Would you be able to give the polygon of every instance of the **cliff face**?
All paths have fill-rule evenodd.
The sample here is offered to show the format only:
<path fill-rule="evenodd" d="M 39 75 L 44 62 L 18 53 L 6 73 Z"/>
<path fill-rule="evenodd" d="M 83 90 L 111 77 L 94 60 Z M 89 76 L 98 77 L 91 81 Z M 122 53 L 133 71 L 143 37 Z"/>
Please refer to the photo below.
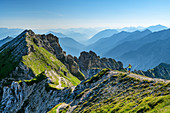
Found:
<path fill-rule="evenodd" d="M 115 70 L 122 70 L 123 72 L 124 68 L 123 70 L 123 65 L 120 61 L 116 62 L 114 59 L 108 58 L 101 58 L 94 53 L 95 52 L 89 51 L 91 52 L 83 52 L 81 53 L 79 58 L 77 59 L 76 60 L 79 65 L 80 69 L 86 77 L 89 77 L 91 74 L 88 72 L 92 72 L 90 71 L 96 68 L 100 69 L 109 68 Z"/>
<path fill-rule="evenodd" d="M 74 61 L 74 58 L 70 55 L 66 56 L 66 52 L 63 51 L 59 43 L 59 41 L 57 37 L 51 34 L 47 34 L 49 35 L 37 35 L 37 38 L 40 40 L 33 40 L 35 44 L 39 47 L 43 47 L 44 48 L 51 53 L 56 56 L 56 58 L 60 60 L 67 68 L 72 74 L 81 80 L 84 80 L 85 78 L 84 76 L 79 69 L 79 68 L 78 64 Z"/>
<path fill-rule="evenodd" d="M 64 90 L 49 89 L 51 88 L 47 86 L 48 80 L 46 79 L 38 83 L 34 83 L 31 85 L 30 86 L 27 82 L 23 82 L 17 83 L 19 82 L 13 82 L 10 87 L 4 87 L 3 92 L 3 96 L 2 98 L 0 111 L 4 113 L 9 112 L 18 113 L 16 112 L 23 113 L 40 113 L 45 112 L 51 109 L 52 107 L 60 102 L 64 101 L 64 97 L 65 99 L 71 91 L 71 88 L 63 89 Z"/>

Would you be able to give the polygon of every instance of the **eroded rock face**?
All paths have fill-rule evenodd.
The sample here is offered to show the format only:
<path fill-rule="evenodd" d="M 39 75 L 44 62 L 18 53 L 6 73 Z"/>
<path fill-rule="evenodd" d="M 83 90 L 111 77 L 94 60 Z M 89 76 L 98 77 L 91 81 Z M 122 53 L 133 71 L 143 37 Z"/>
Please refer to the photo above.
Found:
<path fill-rule="evenodd" d="M 105 68 L 109 68 L 115 70 L 123 70 L 123 65 L 120 61 L 116 62 L 114 59 L 108 58 L 101 58 L 94 53 L 95 52 L 89 51 L 91 52 L 82 52 L 80 55 L 79 59 L 76 59 L 75 57 L 75 59 L 79 65 L 80 69 L 86 77 L 92 76 L 90 75 L 89 74 L 89 70 L 93 69 L 94 68 L 98 68 L 102 69 Z"/>
<path fill-rule="evenodd" d="M 64 101 L 67 96 L 71 93 L 71 88 L 67 88 L 62 90 L 48 90 L 46 86 L 47 82 L 48 83 L 47 79 L 29 86 L 25 82 L 21 82 L 20 84 L 17 82 L 13 82 L 10 87 L 4 87 L 3 90 L 3 98 L 2 98 L 0 111 L 3 113 L 9 112 L 14 113 L 18 112 L 27 113 L 42 113 L 46 112 L 56 105 L 57 104 Z M 71 99 L 70 100 L 68 99 L 67 101 L 70 101 Z"/>
<path fill-rule="evenodd" d="M 51 34 L 47 34 L 49 35 L 36 35 L 36 37 L 40 40 L 35 40 L 34 43 L 40 47 L 42 47 L 49 51 L 51 53 L 56 56 L 56 58 L 60 60 L 63 64 L 65 64 L 67 68 L 72 74 L 78 78 L 78 79 L 83 80 L 85 79 L 83 75 L 81 73 L 79 69 L 79 68 L 78 64 L 74 61 L 74 57 L 73 57 L 70 55 L 67 56 L 65 51 L 63 51 L 59 43 L 58 37 L 55 36 Z"/>

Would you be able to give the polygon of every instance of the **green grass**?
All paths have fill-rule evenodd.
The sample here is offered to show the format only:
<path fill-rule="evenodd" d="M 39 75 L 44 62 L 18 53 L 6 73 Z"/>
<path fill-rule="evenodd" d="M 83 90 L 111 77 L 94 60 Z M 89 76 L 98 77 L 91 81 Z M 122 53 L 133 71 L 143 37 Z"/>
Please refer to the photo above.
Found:
<path fill-rule="evenodd" d="M 73 111 L 75 112 L 88 113 L 136 113 L 140 112 L 163 113 L 169 113 L 170 111 L 170 96 L 168 92 L 168 89 L 170 85 L 170 83 L 164 84 L 166 83 L 155 83 L 152 81 L 148 81 L 146 80 L 142 81 L 137 79 L 133 77 L 127 76 L 123 73 L 120 74 L 112 76 L 102 82 L 101 84 L 107 83 L 106 85 L 102 87 L 98 84 L 96 88 L 92 89 L 94 90 L 102 88 L 102 89 L 97 92 L 97 94 L 95 94 L 89 98 L 84 102 L 80 103 L 78 107 Z M 121 87 L 118 90 L 119 93 L 116 92 L 110 95 L 113 95 L 109 98 L 107 97 L 103 99 L 100 98 L 103 97 L 104 92 L 108 92 L 108 90 L 105 86 L 111 87 L 110 86 L 110 84 L 112 88 L 115 85 Z M 99 77 L 99 76 L 107 73 L 107 71 L 104 72 L 96 75 L 88 80 L 88 84 L 93 82 L 89 82 L 94 78 Z M 86 90 L 85 90 L 78 94 L 79 95 L 75 98 L 81 98 Z M 113 81 L 109 83 L 110 79 L 111 80 Z"/>
<path fill-rule="evenodd" d="M 56 109 L 61 105 L 64 103 L 60 103 L 58 104 L 53 108 L 49 111 L 46 113 L 56 113 Z"/>
<path fill-rule="evenodd" d="M 86 97 L 86 101 L 82 101 L 77 104 L 78 106 L 74 109 L 73 113 L 78 113 L 76 112 L 83 113 L 141 113 L 145 112 L 150 113 L 170 113 L 170 95 L 169 91 L 170 83 L 164 84 L 166 83 L 159 82 L 161 83 L 156 83 L 152 81 L 150 81 L 144 80 L 144 81 L 128 76 L 124 73 L 120 73 L 117 75 L 113 75 L 105 79 L 105 80 L 98 84 L 96 84 L 96 87 L 89 89 L 89 87 L 88 87 L 75 96 L 74 100 L 79 101 L 77 100 L 81 98 Z M 85 83 L 81 83 L 84 84 L 88 83 L 90 85 L 100 79 L 103 75 L 107 75 L 109 71 L 109 69 L 105 69 L 100 72 L 84 82 Z M 106 93 L 111 91 L 110 87 L 119 87 L 115 91 L 111 93 Z M 86 92 L 88 92 L 88 96 L 84 96 Z M 64 109 L 65 113 L 67 109 Z"/>
<path fill-rule="evenodd" d="M 104 74 L 109 74 L 107 72 L 111 70 L 112 69 L 106 68 L 105 69 L 101 69 L 103 70 L 101 71 L 95 75 L 93 76 L 89 79 L 82 83 L 84 84 L 88 83 L 92 83 L 100 79 Z"/>
<path fill-rule="evenodd" d="M 24 82 L 28 85 L 33 85 L 34 83 L 38 83 L 47 78 L 44 72 L 41 73 L 33 78 L 34 79 L 28 80 L 24 80 Z M 21 83 L 21 81 L 18 82 Z"/>
<path fill-rule="evenodd" d="M 38 47 L 38 46 L 34 44 L 32 40 L 33 40 L 32 37 L 28 37 L 26 40 L 28 43 L 28 45 L 26 46 L 30 47 L 31 45 L 33 46 L 35 51 L 30 53 L 27 55 L 22 57 L 23 60 L 22 61 L 25 65 L 31 69 L 35 75 L 38 75 L 43 72 L 46 71 L 55 70 L 53 71 L 58 72 L 57 75 L 63 77 L 69 81 L 75 86 L 79 84 L 80 82 L 80 80 L 78 79 L 69 72 L 63 63 L 62 63 L 53 55 L 47 51 L 47 50 L 42 47 Z M 55 85 L 59 85 L 57 76 L 49 76 L 53 78 L 52 80 L 54 81 L 52 81 Z M 63 83 L 62 86 L 67 87 L 66 84 Z M 67 73 L 67 76 L 63 74 L 66 73 Z"/>

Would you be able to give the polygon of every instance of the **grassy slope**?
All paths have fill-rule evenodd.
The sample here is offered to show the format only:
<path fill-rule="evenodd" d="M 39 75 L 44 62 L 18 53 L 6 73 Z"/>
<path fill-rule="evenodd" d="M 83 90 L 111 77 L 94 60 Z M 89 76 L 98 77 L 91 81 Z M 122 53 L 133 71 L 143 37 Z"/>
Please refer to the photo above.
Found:
<path fill-rule="evenodd" d="M 97 92 L 86 100 L 78 104 L 77 108 L 72 113 L 76 112 L 82 113 L 90 113 L 88 112 L 95 113 L 115 113 L 113 112 L 122 113 L 132 113 L 137 112 L 137 113 L 141 112 L 168 113 L 170 112 L 170 94 L 169 90 L 170 86 L 170 83 L 167 84 L 163 83 L 155 83 L 152 81 L 142 81 L 138 79 L 131 77 L 128 76 L 124 74 L 120 74 L 116 75 L 113 75 L 105 80 L 101 83 L 96 85 L 97 87 L 93 89 L 93 92 Z M 103 70 L 98 74 L 94 76 L 88 80 L 83 83 L 93 83 L 96 79 L 101 78 L 101 77 L 104 73 L 107 74 L 108 72 L 107 70 Z M 78 99 L 83 97 L 85 93 L 91 90 L 92 89 L 87 88 L 79 94 L 74 98 Z M 109 90 L 114 87 L 120 87 L 115 91 L 112 92 L 113 91 Z M 110 92 L 110 91 L 113 93 L 107 93 Z"/>
<path fill-rule="evenodd" d="M 32 45 L 34 48 L 34 52 L 32 52 L 25 56 L 23 56 L 23 58 L 22 62 L 27 66 L 33 71 L 35 75 L 38 75 L 46 70 L 48 71 L 53 70 L 56 72 L 59 72 L 57 73 L 60 77 L 61 76 L 68 80 L 74 85 L 76 85 L 74 86 L 78 85 L 80 82 L 81 81 L 72 75 L 70 73 L 66 68 L 64 64 L 60 62 L 57 58 L 42 47 L 40 47 L 36 46 L 33 42 L 33 38 L 31 37 L 27 37 L 26 40 L 28 43 L 28 45 L 26 46 L 30 47 Z M 53 83 L 57 85 L 58 85 L 58 78 L 54 76 L 53 76 L 53 80 L 54 80 Z M 68 87 L 64 84 L 61 85 L 66 87 Z M 67 76 L 63 74 L 66 73 L 67 73 Z M 54 79 L 55 78 L 55 81 Z"/>
<path fill-rule="evenodd" d="M 33 71 L 35 75 L 42 75 L 46 70 L 48 71 L 53 70 L 56 72 L 58 72 L 57 75 L 66 79 L 76 86 L 77 85 L 80 83 L 80 80 L 78 79 L 69 72 L 63 63 L 62 63 L 53 55 L 43 48 L 41 47 L 36 46 L 34 42 L 33 43 L 33 37 L 27 36 L 28 35 L 24 35 L 22 36 L 16 40 L 14 40 L 18 42 L 18 45 L 12 46 L 10 46 L 4 50 L 0 53 L 0 79 L 2 79 L 6 77 L 14 70 L 15 70 L 16 66 L 18 66 L 19 62 L 22 62 Z M 28 55 L 20 57 L 18 57 L 17 61 L 15 60 L 14 62 L 14 59 L 18 56 L 14 54 L 11 53 L 14 51 L 19 51 L 15 48 L 21 44 L 26 40 L 28 48 L 29 47 L 33 47 L 35 51 L 34 52 L 30 52 Z M 53 77 L 53 83 L 55 84 L 50 84 L 50 86 L 58 85 L 58 78 L 55 76 L 50 76 Z M 61 83 L 62 87 L 68 87 L 62 80 Z M 37 77 L 33 78 L 35 79 L 30 80 L 31 83 L 36 80 L 37 80 Z M 38 40 L 38 38 L 34 38 L 36 40 Z M 1 50 L 4 48 L 2 47 L 0 49 Z M 43 79 L 43 76 L 39 77 L 41 78 L 42 77 Z M 67 74 L 67 75 L 64 74 L 68 73 Z M 27 83 L 29 82 L 28 80 Z"/>
<path fill-rule="evenodd" d="M 56 109 L 62 104 L 64 103 L 59 103 L 61 104 L 58 104 L 47 113 L 56 113 Z"/>

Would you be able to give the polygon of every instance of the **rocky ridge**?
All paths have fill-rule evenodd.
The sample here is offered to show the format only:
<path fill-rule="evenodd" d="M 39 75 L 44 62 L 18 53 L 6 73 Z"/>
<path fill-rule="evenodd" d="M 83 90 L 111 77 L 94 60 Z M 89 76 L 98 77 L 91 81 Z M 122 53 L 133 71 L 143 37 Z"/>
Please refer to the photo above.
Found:
<path fill-rule="evenodd" d="M 123 65 L 120 61 L 116 62 L 114 59 L 110 58 L 100 58 L 100 56 L 96 56 L 98 55 L 92 51 L 87 52 L 83 51 L 82 53 L 81 51 L 79 58 L 77 59 L 76 57 L 75 60 L 78 64 L 80 68 L 81 72 L 83 72 L 83 73 L 86 77 L 87 78 L 92 76 L 93 75 L 98 73 L 101 69 L 108 68 L 115 70 L 125 71 L 124 70 Z M 96 69 L 96 73 L 92 74 L 93 71 L 94 73 Z"/>

